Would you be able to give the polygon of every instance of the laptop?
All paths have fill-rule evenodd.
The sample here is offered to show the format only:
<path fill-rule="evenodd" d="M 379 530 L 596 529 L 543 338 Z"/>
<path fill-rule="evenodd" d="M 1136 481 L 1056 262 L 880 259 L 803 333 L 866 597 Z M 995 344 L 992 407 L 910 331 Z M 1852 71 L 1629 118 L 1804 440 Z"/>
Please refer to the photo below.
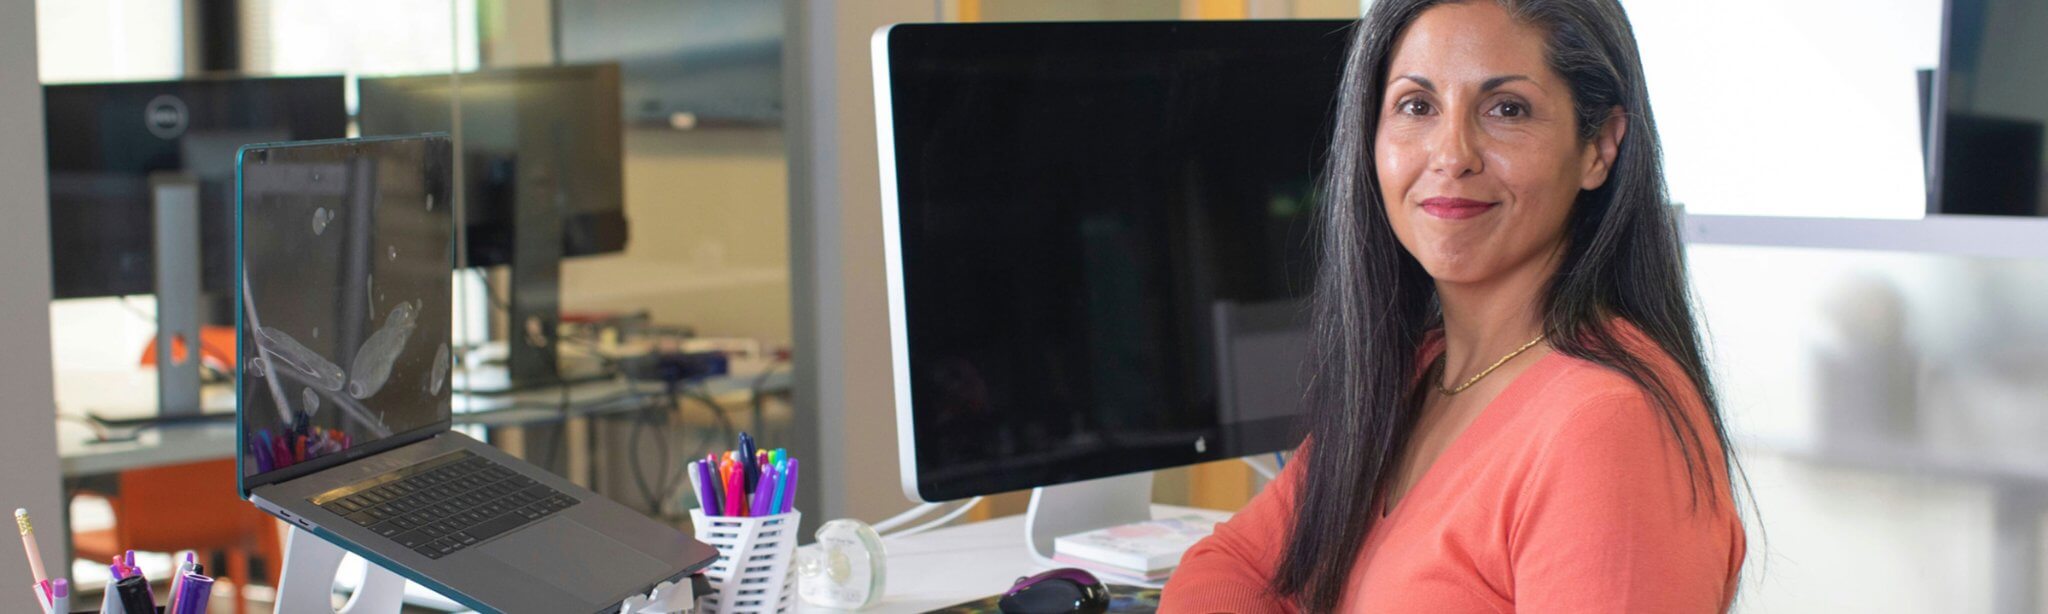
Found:
<path fill-rule="evenodd" d="M 451 280 L 453 272 L 452 143 L 446 135 L 253 145 L 240 149 L 237 174 L 238 334 L 237 412 L 241 495 L 265 511 L 478 611 L 551 614 L 615 610 L 624 599 L 700 570 L 717 558 L 716 550 L 666 525 L 451 429 Z"/>

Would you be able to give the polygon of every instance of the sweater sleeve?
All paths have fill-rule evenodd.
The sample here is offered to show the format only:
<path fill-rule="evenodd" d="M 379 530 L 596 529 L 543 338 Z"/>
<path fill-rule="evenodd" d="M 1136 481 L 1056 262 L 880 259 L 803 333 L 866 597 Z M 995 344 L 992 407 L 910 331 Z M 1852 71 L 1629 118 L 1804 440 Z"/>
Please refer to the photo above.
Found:
<path fill-rule="evenodd" d="M 1268 613 L 1292 614 L 1296 611 L 1292 604 L 1269 591 L 1269 581 L 1284 552 L 1291 512 L 1305 463 L 1291 461 L 1276 479 L 1251 500 L 1228 521 L 1218 525 L 1213 533 L 1186 552 L 1163 591 L 1159 612 L 1166 614 L 1207 614 L 1221 612 L 1248 614 Z"/>
<path fill-rule="evenodd" d="M 1516 610 L 1529 613 L 1718 612 L 1728 608 L 1744 547 L 1742 527 L 1734 512 L 1711 432 L 1703 431 L 1711 480 L 1695 491 L 1690 467 L 1660 410 L 1636 391 L 1592 400 L 1571 413 L 1540 450 L 1514 510 L 1509 539 Z"/>

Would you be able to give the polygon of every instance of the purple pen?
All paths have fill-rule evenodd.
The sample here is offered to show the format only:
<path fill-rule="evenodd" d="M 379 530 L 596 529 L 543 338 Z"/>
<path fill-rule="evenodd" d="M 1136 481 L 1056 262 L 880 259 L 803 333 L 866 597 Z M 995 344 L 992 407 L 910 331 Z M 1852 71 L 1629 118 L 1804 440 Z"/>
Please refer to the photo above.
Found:
<path fill-rule="evenodd" d="M 762 468 L 760 481 L 752 497 L 751 507 L 752 511 L 751 515 L 756 517 L 779 514 L 778 510 L 771 508 L 776 477 L 771 466 Z"/>
<path fill-rule="evenodd" d="M 181 577 L 180 587 L 171 607 L 167 609 L 166 614 L 206 614 L 213 579 L 196 573 L 189 573 Z"/>
<path fill-rule="evenodd" d="M 693 463 L 693 470 L 700 476 L 698 481 L 700 506 L 707 516 L 716 516 L 723 507 L 720 502 L 718 485 L 719 481 L 715 479 L 709 462 L 698 461 Z"/>

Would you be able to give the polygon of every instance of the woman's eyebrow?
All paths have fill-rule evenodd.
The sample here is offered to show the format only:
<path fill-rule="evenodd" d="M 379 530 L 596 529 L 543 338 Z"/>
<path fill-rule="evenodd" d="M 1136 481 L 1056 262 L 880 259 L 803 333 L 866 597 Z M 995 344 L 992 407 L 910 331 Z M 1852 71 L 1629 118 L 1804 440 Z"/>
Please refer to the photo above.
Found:
<path fill-rule="evenodd" d="M 1419 75 L 1407 74 L 1395 78 L 1396 81 L 1404 79 L 1411 81 L 1417 84 L 1426 91 L 1433 93 L 1437 91 L 1432 81 Z"/>
<path fill-rule="evenodd" d="M 1481 89 L 1482 92 L 1488 92 L 1508 83 L 1516 81 L 1524 81 L 1534 83 L 1533 79 L 1524 75 L 1504 75 L 1489 78 L 1482 82 Z"/>
<path fill-rule="evenodd" d="M 1511 82 L 1522 81 L 1534 83 L 1533 79 L 1525 75 L 1502 75 L 1489 78 L 1483 81 L 1480 88 L 1480 92 L 1489 92 Z M 1432 81 L 1419 75 L 1411 74 L 1397 76 L 1394 81 L 1405 80 L 1412 81 L 1425 90 L 1435 94 L 1437 90 Z"/>

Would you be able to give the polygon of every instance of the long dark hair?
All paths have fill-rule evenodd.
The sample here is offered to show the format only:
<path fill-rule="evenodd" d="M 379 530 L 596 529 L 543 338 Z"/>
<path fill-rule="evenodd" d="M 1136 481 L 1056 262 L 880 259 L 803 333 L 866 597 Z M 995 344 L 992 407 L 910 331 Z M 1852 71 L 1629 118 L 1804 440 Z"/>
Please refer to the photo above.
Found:
<path fill-rule="evenodd" d="M 1321 187 L 1320 264 L 1313 299 L 1314 338 L 1306 398 L 1309 441 L 1300 460 L 1306 470 L 1283 556 L 1270 588 L 1310 612 L 1330 611 L 1336 608 L 1383 491 L 1394 474 L 1420 408 L 1415 385 L 1424 334 L 1442 322 L 1433 280 L 1396 239 L 1384 209 L 1374 165 L 1376 130 L 1390 58 L 1400 34 L 1424 11 L 1448 0 L 1377 0 L 1359 25 L 1346 63 L 1329 156 Z M 1618 106 L 1628 126 L 1605 184 L 1580 194 L 1567 220 L 1564 256 L 1542 299 L 1543 326 L 1553 350 L 1611 368 L 1642 386 L 1676 438 L 1694 483 L 1694 506 L 1706 497 L 1734 496 L 1715 487 L 1711 469 L 1728 470 L 1735 460 L 1724 444 L 1714 455 L 1708 443 L 1722 444 L 1726 437 L 1693 315 L 1675 217 L 1667 205 L 1659 144 L 1634 34 L 1618 0 L 1495 0 L 1520 21 L 1547 32 L 1547 64 L 1570 85 L 1580 139 L 1590 142 Z M 1689 382 L 1665 382 L 1648 362 L 1629 351 L 1610 322 L 1616 316 L 1631 323 L 1678 363 Z M 1701 432 L 1685 414 L 1677 386 L 1689 383 L 1704 402 L 1712 432 Z"/>

